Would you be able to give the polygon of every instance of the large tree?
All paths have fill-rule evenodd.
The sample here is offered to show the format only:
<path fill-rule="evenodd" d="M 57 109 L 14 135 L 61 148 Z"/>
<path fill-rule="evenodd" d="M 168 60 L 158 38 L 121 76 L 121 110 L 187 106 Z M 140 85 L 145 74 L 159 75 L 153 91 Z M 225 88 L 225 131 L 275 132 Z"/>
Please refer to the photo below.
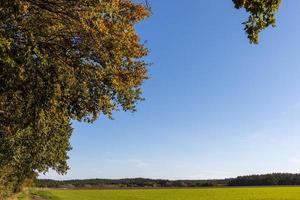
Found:
<path fill-rule="evenodd" d="M 101 113 L 111 118 L 112 111 L 121 108 L 126 111 L 135 111 L 135 103 L 142 99 L 140 87 L 142 83 L 147 77 L 146 69 L 147 65 L 142 58 L 147 55 L 147 50 L 141 42 L 134 29 L 134 25 L 149 15 L 149 9 L 143 5 L 135 3 L 130 0 L 11 0 L 7 1 L 0 1 L 0 196 L 18 190 L 27 179 L 33 177 L 35 173 L 46 172 L 50 167 L 60 173 L 65 173 L 68 168 L 67 163 L 67 152 L 70 148 L 69 139 L 72 131 L 71 124 L 72 120 L 94 122 Z"/>
<path fill-rule="evenodd" d="M 233 0 L 234 4 L 237 9 L 244 8 L 249 14 L 248 20 L 242 24 L 244 24 L 244 29 L 246 32 L 251 43 L 253 43 L 257 44 L 258 42 L 258 37 L 260 32 L 266 28 L 270 26 L 274 27 L 276 23 L 275 16 L 276 12 L 277 12 L 281 2 L 281 0 Z"/>

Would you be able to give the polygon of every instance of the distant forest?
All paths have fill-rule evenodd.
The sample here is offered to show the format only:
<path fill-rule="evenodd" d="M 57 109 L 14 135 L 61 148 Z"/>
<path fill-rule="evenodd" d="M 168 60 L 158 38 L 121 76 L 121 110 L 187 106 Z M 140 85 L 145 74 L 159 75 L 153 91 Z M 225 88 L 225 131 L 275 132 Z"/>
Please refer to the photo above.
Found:
<path fill-rule="evenodd" d="M 37 179 L 35 182 L 36 187 L 46 188 L 70 188 L 68 189 L 77 188 L 168 188 L 177 187 L 210 187 L 233 186 L 273 186 L 296 185 L 300 185 L 300 174 L 278 173 L 272 173 L 274 174 L 256 175 L 244 176 L 240 176 L 236 178 L 221 179 L 211 180 L 177 180 L 175 181 L 159 179 L 146 179 L 142 178 L 128 179 L 119 179 L 115 180 L 107 179 L 96 179 L 74 180 L 59 181 L 55 180 L 45 179 Z"/>

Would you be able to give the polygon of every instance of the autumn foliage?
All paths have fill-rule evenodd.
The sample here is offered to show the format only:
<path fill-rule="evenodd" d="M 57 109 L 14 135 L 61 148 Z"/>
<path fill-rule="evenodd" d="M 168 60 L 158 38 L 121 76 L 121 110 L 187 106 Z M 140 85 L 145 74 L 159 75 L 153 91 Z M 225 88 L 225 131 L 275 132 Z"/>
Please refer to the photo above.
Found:
<path fill-rule="evenodd" d="M 65 173 L 68 168 L 66 161 L 68 157 L 66 152 L 70 149 L 69 140 L 72 131 L 71 124 L 72 120 L 92 122 L 101 114 L 111 117 L 112 111 L 120 109 L 131 111 L 135 111 L 136 102 L 142 99 L 140 86 L 147 77 L 147 65 L 142 58 L 147 55 L 147 50 L 141 42 L 134 29 L 135 24 L 149 16 L 150 12 L 144 5 L 135 3 L 129 0 L 10 0 L 8 1 L 0 1 L 0 192 L 2 197 L 20 189 L 23 183 L 29 178 L 34 177 L 36 173 L 46 172 L 50 167 L 60 173 Z"/>

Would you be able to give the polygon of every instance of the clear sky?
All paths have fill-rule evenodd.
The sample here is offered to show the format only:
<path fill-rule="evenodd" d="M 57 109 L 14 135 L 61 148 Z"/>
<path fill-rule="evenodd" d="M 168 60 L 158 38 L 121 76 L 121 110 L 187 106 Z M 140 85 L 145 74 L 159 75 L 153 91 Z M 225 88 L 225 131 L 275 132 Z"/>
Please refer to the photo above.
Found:
<path fill-rule="evenodd" d="M 300 21 L 300 0 L 283 0 L 277 19 L 277 27 L 268 29 L 261 34 L 259 45 L 250 45 L 243 30 L 241 22 L 246 20 L 246 14 L 242 11 L 234 10 L 232 0 L 211 0 L 207 1 L 191 0 L 149 0 L 154 15 L 136 27 L 143 41 L 147 40 L 147 47 L 151 50 L 147 60 L 153 64 L 149 69 L 150 78 L 143 86 L 145 101 L 138 104 L 138 110 L 135 114 L 121 112 L 114 114 L 114 121 L 102 116 L 95 124 L 73 123 L 74 131 L 71 141 L 73 149 L 70 153 L 69 165 L 71 169 L 66 176 L 59 176 L 52 172 L 43 177 L 59 179 L 90 178 L 127 178 L 134 177 L 180 179 L 199 179 L 233 177 L 240 175 L 277 172 L 300 172 Z"/>

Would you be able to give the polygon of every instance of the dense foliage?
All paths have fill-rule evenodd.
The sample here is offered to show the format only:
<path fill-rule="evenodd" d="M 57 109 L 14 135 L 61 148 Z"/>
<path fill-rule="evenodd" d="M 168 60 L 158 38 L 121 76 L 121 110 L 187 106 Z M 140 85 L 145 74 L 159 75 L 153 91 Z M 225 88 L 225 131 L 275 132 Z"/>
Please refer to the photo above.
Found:
<path fill-rule="evenodd" d="M 236 9 L 244 8 L 249 14 L 249 17 L 247 21 L 243 23 L 245 26 L 244 28 L 246 32 L 251 43 L 258 43 L 258 36 L 261 31 L 270 26 L 275 26 L 276 22 L 275 17 L 276 12 L 277 12 L 281 2 L 281 0 L 233 0 Z"/>
<path fill-rule="evenodd" d="M 50 167 L 60 173 L 65 173 L 68 168 L 67 163 L 67 152 L 70 148 L 69 141 L 72 130 L 70 121 L 75 120 L 90 122 L 95 121 L 100 113 L 111 117 L 113 110 L 117 110 L 121 107 L 127 111 L 135 111 L 135 103 L 142 99 L 140 87 L 143 81 L 147 78 L 146 69 L 147 64 L 142 60 L 147 53 L 147 49 L 140 42 L 139 38 L 134 29 L 134 25 L 149 15 L 149 11 L 145 6 L 135 3 L 130 0 L 10 0 L 8 1 L 0 1 L 0 198 L 6 193 L 18 190 L 27 179 L 32 177 L 38 172 L 46 172 Z"/>

